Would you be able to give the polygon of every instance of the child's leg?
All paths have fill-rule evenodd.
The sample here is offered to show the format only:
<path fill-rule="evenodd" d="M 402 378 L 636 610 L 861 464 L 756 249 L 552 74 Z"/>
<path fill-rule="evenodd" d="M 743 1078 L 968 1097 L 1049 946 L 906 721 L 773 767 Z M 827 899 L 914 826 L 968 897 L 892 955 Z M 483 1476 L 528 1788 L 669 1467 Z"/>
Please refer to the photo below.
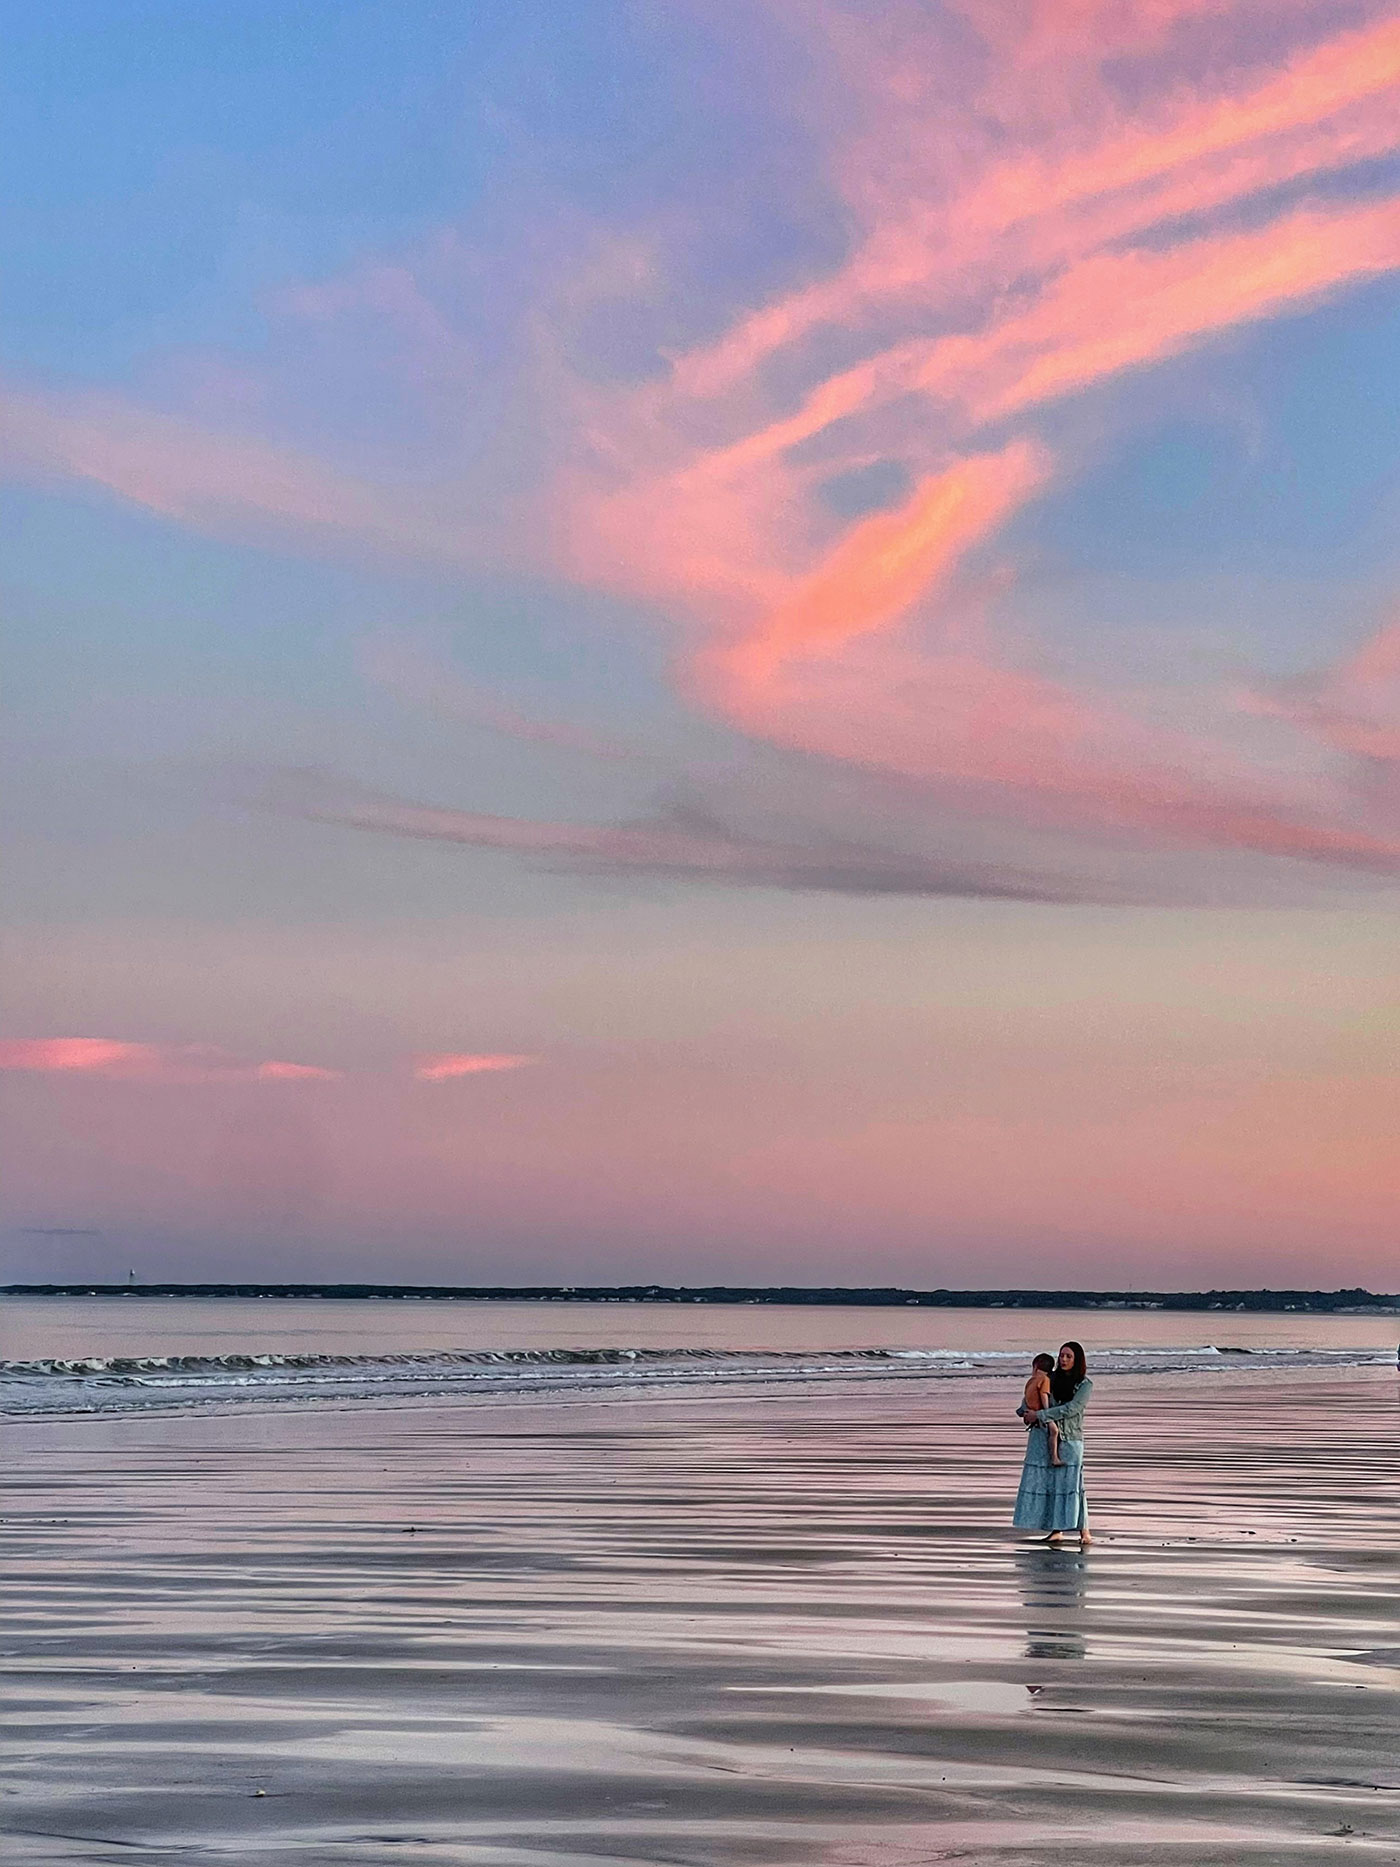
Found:
<path fill-rule="evenodd" d="M 1059 1427 L 1054 1423 L 1047 1423 L 1049 1459 L 1050 1464 L 1058 1466 L 1063 1463 L 1059 1456 Z"/>

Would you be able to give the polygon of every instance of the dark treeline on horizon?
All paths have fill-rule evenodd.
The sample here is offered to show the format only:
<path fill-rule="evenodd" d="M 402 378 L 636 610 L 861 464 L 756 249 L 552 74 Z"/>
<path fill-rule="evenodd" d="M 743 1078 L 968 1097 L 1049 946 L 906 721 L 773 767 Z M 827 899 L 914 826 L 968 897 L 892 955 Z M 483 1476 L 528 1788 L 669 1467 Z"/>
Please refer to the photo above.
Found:
<path fill-rule="evenodd" d="M 1215 1310 L 1333 1312 L 1360 1309 L 1385 1310 L 1400 1307 L 1400 1295 L 1375 1294 L 1361 1288 L 1319 1291 L 1261 1289 L 1182 1292 L 1074 1290 L 914 1290 L 895 1287 L 870 1288 L 623 1285 L 591 1286 L 464 1286 L 363 1283 L 248 1283 L 124 1283 L 16 1284 L 0 1287 L 0 1296 L 45 1296 L 354 1299 L 551 1302 L 616 1302 L 876 1307 L 1067 1309 L 1121 1308 L 1184 1311 Z"/>

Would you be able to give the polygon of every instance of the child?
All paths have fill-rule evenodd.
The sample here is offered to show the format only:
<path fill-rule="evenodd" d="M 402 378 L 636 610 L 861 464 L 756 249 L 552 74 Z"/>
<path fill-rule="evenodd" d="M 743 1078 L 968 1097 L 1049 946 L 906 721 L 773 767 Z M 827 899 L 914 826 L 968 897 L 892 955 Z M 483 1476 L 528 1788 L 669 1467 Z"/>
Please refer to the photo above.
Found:
<path fill-rule="evenodd" d="M 1028 1416 L 1052 1405 L 1051 1378 L 1056 1366 L 1054 1358 L 1046 1352 L 1034 1357 L 1032 1375 L 1025 1386 L 1023 1403 Z M 1049 1464 L 1059 1467 L 1063 1463 L 1058 1454 L 1059 1432 L 1057 1424 L 1047 1423 L 1045 1429 L 1048 1435 L 1049 1449 Z"/>

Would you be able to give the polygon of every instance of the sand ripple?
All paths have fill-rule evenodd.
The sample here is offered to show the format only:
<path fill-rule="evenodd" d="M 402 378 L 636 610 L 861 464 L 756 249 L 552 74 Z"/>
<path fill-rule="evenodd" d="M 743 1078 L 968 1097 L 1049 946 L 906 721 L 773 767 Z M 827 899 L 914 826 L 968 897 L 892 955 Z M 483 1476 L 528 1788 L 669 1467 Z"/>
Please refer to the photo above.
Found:
<path fill-rule="evenodd" d="M 1103 1538 L 1091 1554 L 1014 1547 L 1004 1530 L 1021 1450 L 1000 1385 L 701 1402 L 648 1399 L 405 1413 L 11 1424 L 6 1430 L 5 1582 L 9 1725 L 3 1808 L 10 1867 L 77 1861 L 498 1864 L 1038 1862 L 1055 1855 L 1091 1864 L 1400 1861 L 1400 1577 L 1395 1379 L 1367 1371 L 1265 1383 L 1229 1377 L 1153 1384 L 1162 1420 L 1144 1431 L 1145 1390 L 1126 1380 L 1095 1402 L 1089 1488 Z"/>

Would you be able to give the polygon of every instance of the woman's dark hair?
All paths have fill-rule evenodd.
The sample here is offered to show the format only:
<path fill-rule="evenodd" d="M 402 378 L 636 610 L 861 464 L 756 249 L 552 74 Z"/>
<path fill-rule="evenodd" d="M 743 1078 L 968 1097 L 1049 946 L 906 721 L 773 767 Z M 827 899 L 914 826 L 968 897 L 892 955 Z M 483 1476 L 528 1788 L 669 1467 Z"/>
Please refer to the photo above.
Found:
<path fill-rule="evenodd" d="M 1033 1368 L 1042 1372 L 1053 1375 L 1056 1365 L 1055 1358 L 1047 1353 L 1042 1353 L 1035 1356 L 1032 1364 Z"/>
<path fill-rule="evenodd" d="M 1071 1399 L 1086 1377 L 1086 1361 L 1084 1349 L 1078 1342 L 1067 1342 L 1062 1346 L 1071 1350 L 1074 1358 L 1072 1367 L 1067 1370 L 1060 1368 L 1057 1361 L 1051 1380 L 1052 1399 L 1056 1405 Z"/>

